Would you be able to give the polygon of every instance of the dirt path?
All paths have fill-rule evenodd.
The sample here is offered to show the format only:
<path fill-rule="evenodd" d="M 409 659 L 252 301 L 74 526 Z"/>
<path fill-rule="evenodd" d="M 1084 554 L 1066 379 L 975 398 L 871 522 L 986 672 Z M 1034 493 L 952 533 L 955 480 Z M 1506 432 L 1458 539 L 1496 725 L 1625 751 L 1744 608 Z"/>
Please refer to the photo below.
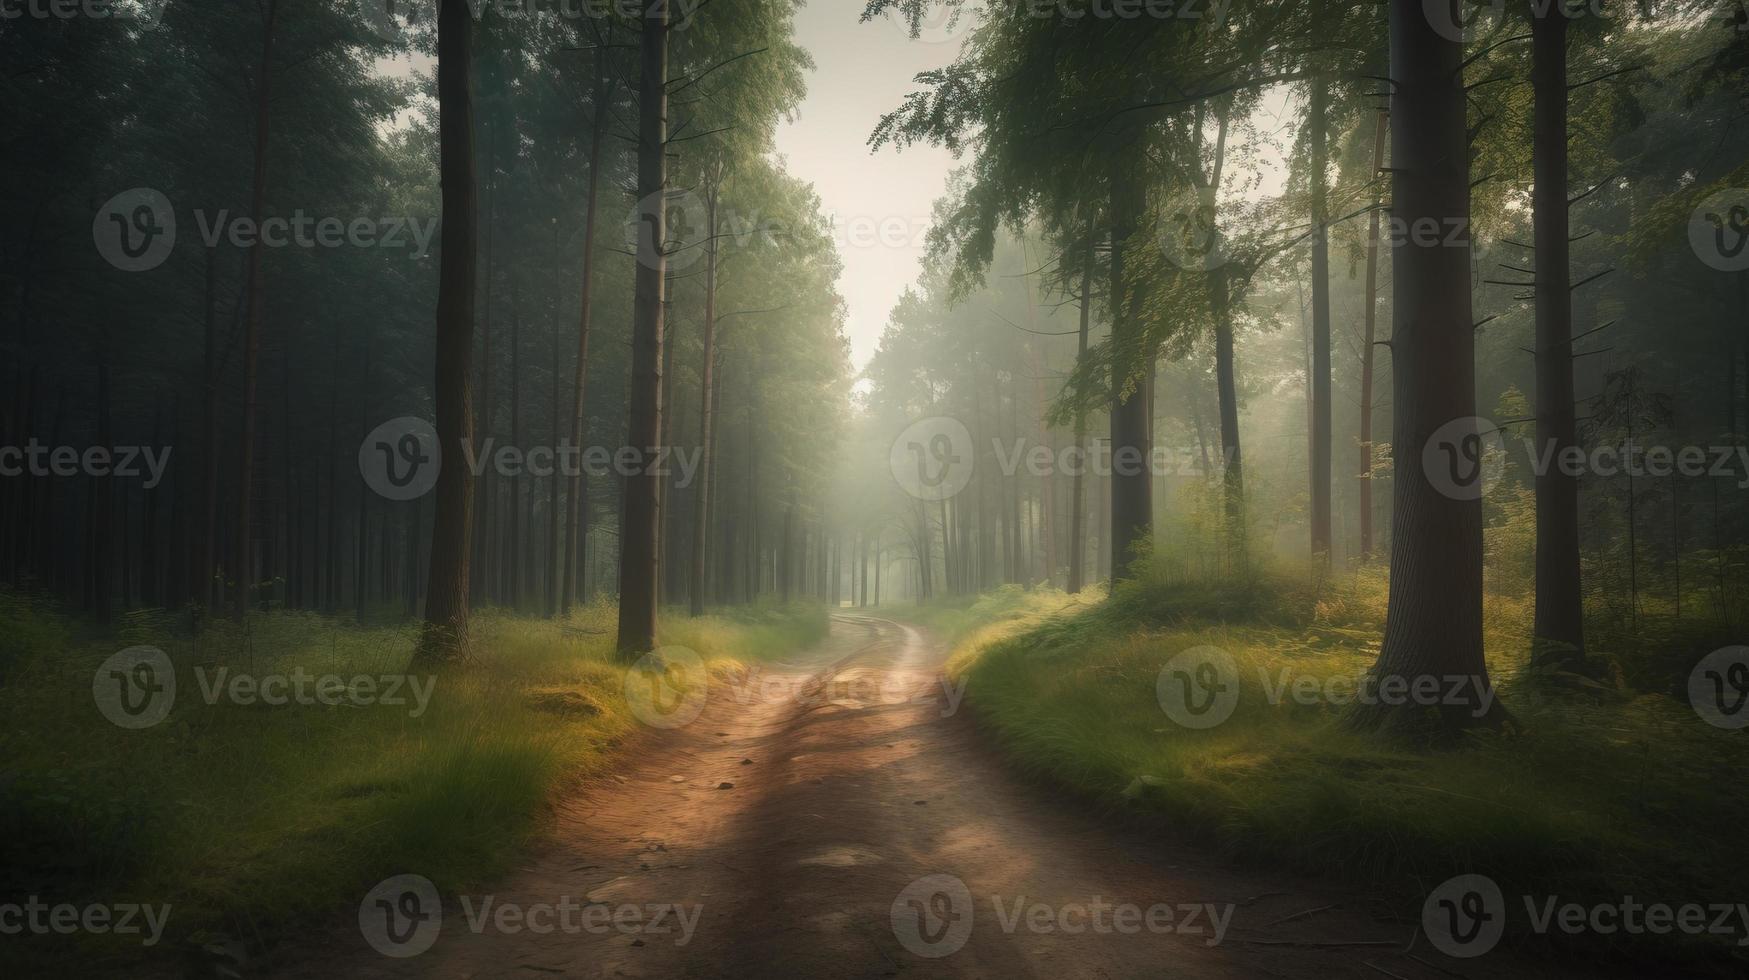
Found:
<path fill-rule="evenodd" d="M 835 615 L 832 638 L 796 663 L 757 674 L 751 684 L 718 688 L 697 721 L 653 734 L 635 746 L 622 775 L 593 784 L 564 808 L 553 844 L 495 890 L 442 898 L 442 914 L 413 929 L 428 906 L 397 883 L 361 912 L 361 926 L 277 974 L 283 977 L 893 977 L 1334 977 L 1403 978 L 1548 976 L 1547 966 L 1519 967 L 1496 953 L 1479 962 L 1447 959 L 1416 939 L 1414 925 L 1373 916 L 1358 897 L 1282 873 L 1235 871 L 1182 845 L 1119 831 L 1012 779 L 996 763 L 937 671 L 943 651 L 913 627 L 868 616 Z M 425 950 L 403 959 L 382 955 L 365 942 L 365 931 L 395 953 Z M 382 938 L 391 927 L 412 934 L 404 945 Z"/>

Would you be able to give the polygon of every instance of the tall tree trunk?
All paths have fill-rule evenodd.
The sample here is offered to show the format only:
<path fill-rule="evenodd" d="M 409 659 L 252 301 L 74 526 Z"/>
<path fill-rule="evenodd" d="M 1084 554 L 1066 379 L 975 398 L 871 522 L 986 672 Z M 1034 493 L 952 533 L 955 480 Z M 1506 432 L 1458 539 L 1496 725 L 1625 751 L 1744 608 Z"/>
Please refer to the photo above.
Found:
<path fill-rule="evenodd" d="M 1327 180 L 1328 81 L 1316 77 L 1310 82 L 1309 129 L 1311 208 L 1312 349 L 1311 388 L 1313 406 L 1310 513 L 1311 551 L 1315 559 L 1329 562 L 1332 545 L 1332 387 L 1331 370 L 1332 350 L 1328 245 Z"/>
<path fill-rule="evenodd" d="M 1248 553 L 1244 507 L 1243 461 L 1237 400 L 1235 346 L 1231 310 L 1232 298 L 1228 270 L 1221 260 L 1208 270 L 1206 285 L 1215 338 L 1217 394 L 1223 462 L 1223 512 L 1224 534 L 1230 554 L 1238 562 L 1243 563 Z M 1205 189 L 1209 204 L 1217 216 L 1213 242 L 1215 259 L 1220 259 L 1223 246 L 1218 221 L 1219 196 L 1224 176 L 1225 147 L 1230 127 L 1231 104 L 1223 103 L 1216 108 L 1217 132 L 1213 165 Z"/>
<path fill-rule="evenodd" d="M 264 307 L 263 244 L 258 235 L 248 254 L 246 278 L 248 295 L 244 342 L 242 427 L 236 528 L 237 586 L 232 599 L 232 614 L 240 619 L 246 611 L 252 582 L 252 508 L 259 355 Z M 269 137 L 271 70 L 278 0 L 267 0 L 263 12 L 262 45 L 256 81 L 255 134 L 250 216 L 258 223 L 264 220 Z"/>
<path fill-rule="evenodd" d="M 214 583 L 216 563 L 218 488 L 221 455 L 219 441 L 219 366 L 216 282 L 216 249 L 208 248 L 206 252 L 205 348 L 204 355 L 203 425 L 202 522 L 200 541 L 190 585 L 192 595 L 201 606 L 210 610 L 216 604 Z"/>
<path fill-rule="evenodd" d="M 507 544 L 506 576 L 504 601 L 514 611 L 520 603 L 521 570 L 522 501 L 520 469 L 509 478 L 509 530 Z M 509 382 L 510 410 L 510 443 L 522 451 L 520 420 L 520 313 L 514 279 L 511 285 L 511 322 L 510 345 L 511 374 Z"/>
<path fill-rule="evenodd" d="M 1469 187 L 1462 45 L 1435 32 L 1418 0 L 1392 0 L 1390 12 L 1392 99 L 1393 214 L 1409 229 L 1437 227 L 1443 232 L 1430 238 L 1409 234 L 1393 242 L 1394 512 L 1388 613 L 1383 644 L 1371 675 L 1372 684 L 1415 684 L 1432 677 L 1442 693 L 1438 709 L 1382 704 L 1357 710 L 1356 721 L 1364 727 L 1401 731 L 1442 731 L 1498 720 L 1504 711 L 1492 697 L 1482 638 L 1482 518 L 1479 437 L 1468 420 L 1475 416 L 1473 328 L 1468 247 L 1453 247 L 1444 231 L 1457 221 L 1463 245 L 1468 243 Z M 1453 460 L 1448 472 L 1423 466 L 1424 448 Z M 1461 470 L 1456 461 L 1474 463 Z"/>
<path fill-rule="evenodd" d="M 1382 192 L 1376 182 L 1369 222 L 1364 298 L 1364 339 L 1361 353 L 1362 361 L 1359 434 L 1360 450 L 1360 467 L 1358 471 L 1360 555 L 1362 561 L 1370 561 L 1374 554 L 1373 525 L 1373 482 L 1372 477 L 1375 356 L 1376 341 L 1377 281 L 1380 217 Z M 1381 111 L 1376 116 L 1373 177 L 1375 182 L 1382 179 L 1384 146 L 1388 113 Z"/>
<path fill-rule="evenodd" d="M 114 480 L 92 474 L 89 478 L 92 520 L 88 525 L 92 539 L 91 606 L 94 617 L 98 623 L 110 623 L 114 607 L 115 537 L 112 529 L 115 506 L 114 495 Z M 105 329 L 98 367 L 97 444 L 104 447 L 113 447 L 110 374 L 107 331 Z"/>
<path fill-rule="evenodd" d="M 545 602 L 544 609 L 548 617 L 557 616 L 561 608 L 563 566 L 570 561 L 570 542 L 561 543 L 561 481 L 567 479 L 561 467 L 555 466 L 549 484 L 549 524 L 547 540 L 549 544 L 544 561 Z M 559 379 L 560 349 L 558 328 L 555 324 L 550 332 L 552 367 L 550 379 L 549 424 L 550 437 L 556 445 L 560 438 L 560 394 Z M 581 473 L 581 454 L 578 458 L 578 473 Z M 565 534 L 570 535 L 571 525 L 567 524 Z"/>
<path fill-rule="evenodd" d="M 366 575 L 368 552 L 368 505 L 372 491 L 362 480 L 359 484 L 359 496 L 357 516 L 357 533 L 354 589 L 355 593 L 355 617 L 363 621 L 368 592 Z M 369 420 L 373 346 L 371 337 L 367 332 L 360 397 L 359 438 L 361 442 L 371 431 Z"/>
<path fill-rule="evenodd" d="M 631 390 L 628 411 L 628 442 L 639 463 L 625 479 L 621 528 L 620 585 L 617 650 L 632 657 L 655 648 L 660 482 L 648 458 L 658 444 L 662 427 L 662 370 L 664 345 L 666 141 L 669 10 L 667 0 L 647 0 L 641 32 L 641 62 L 639 104 L 638 182 L 639 201 L 636 281 L 632 337 Z"/>
<path fill-rule="evenodd" d="M 1082 457 L 1073 478 L 1071 494 L 1070 534 L 1067 591 L 1070 595 L 1078 593 L 1086 584 L 1085 567 L 1085 486 L 1088 463 L 1086 441 L 1086 409 L 1077 405 L 1074 434 L 1076 450 Z M 1095 252 L 1092 231 L 1089 227 L 1081 279 L 1076 366 L 1080 367 L 1086 362 L 1090 328 L 1092 298 L 1091 289 Z"/>
<path fill-rule="evenodd" d="M 585 203 L 586 212 L 582 246 L 581 294 L 577 360 L 573 383 L 574 401 L 570 436 L 571 444 L 581 455 L 584 437 L 586 391 L 594 266 L 594 245 L 598 214 L 598 199 L 601 152 L 605 134 L 606 102 L 611 93 L 611 72 L 607 69 L 606 49 L 598 51 L 601 73 L 595 92 L 589 154 L 589 171 Z M 563 582 L 560 592 L 560 613 L 568 614 L 574 597 L 579 594 L 578 580 L 586 550 L 588 513 L 582 459 L 579 454 L 576 472 L 569 476 L 570 490 L 565 536 Z"/>
<path fill-rule="evenodd" d="M 473 341 L 477 232 L 471 57 L 472 16 L 465 0 L 440 0 L 438 31 L 438 89 L 440 116 L 440 163 L 443 218 L 439 291 L 436 318 L 435 427 L 442 452 L 456 456 L 472 442 L 471 359 Z M 470 536 L 472 528 L 473 482 L 466 466 L 444 465 L 437 480 L 425 621 L 416 658 L 426 664 L 465 657 L 469 610 Z"/>
<path fill-rule="evenodd" d="M 1536 378 L 1535 411 L 1539 453 L 1557 461 L 1568 447 L 1577 445 L 1572 352 L 1567 144 L 1567 18 L 1558 6 L 1550 6 L 1532 17 L 1532 86 L 1534 93 L 1534 152 L 1533 223 L 1535 240 Z M 1584 653 L 1577 478 L 1555 464 L 1536 474 L 1536 544 L 1533 658 L 1539 665 L 1582 661 Z"/>
<path fill-rule="evenodd" d="M 1110 281 L 1112 311 L 1113 389 L 1110 416 L 1112 463 L 1110 518 L 1113 580 L 1132 578 L 1132 566 L 1139 553 L 1138 542 L 1151 539 L 1152 493 L 1149 465 L 1150 441 L 1149 396 L 1154 376 L 1152 351 L 1147 346 L 1137 312 L 1139 295 L 1130 297 L 1125 275 L 1125 250 L 1133 230 L 1132 217 L 1141 212 L 1144 195 L 1134 178 L 1120 167 L 1114 168 L 1110 186 L 1112 226 Z"/>
<path fill-rule="evenodd" d="M 338 551 L 338 512 L 337 479 L 341 456 L 338 441 L 338 405 L 340 385 L 340 326 L 337 318 L 334 331 L 330 385 L 329 427 L 327 443 L 327 462 L 326 511 L 328 520 L 324 567 L 324 588 L 320 606 L 325 613 L 333 614 L 338 600 L 337 582 L 340 565 Z"/>
<path fill-rule="evenodd" d="M 689 612 L 694 617 L 704 614 L 705 602 L 704 578 L 709 496 L 712 474 L 714 368 L 716 323 L 715 316 L 715 299 L 717 275 L 717 249 L 714 237 L 717 225 L 718 187 L 715 179 L 707 190 L 707 227 L 711 236 L 706 257 L 705 294 L 700 377 L 700 457 L 693 501 L 693 522 L 689 568 Z"/>

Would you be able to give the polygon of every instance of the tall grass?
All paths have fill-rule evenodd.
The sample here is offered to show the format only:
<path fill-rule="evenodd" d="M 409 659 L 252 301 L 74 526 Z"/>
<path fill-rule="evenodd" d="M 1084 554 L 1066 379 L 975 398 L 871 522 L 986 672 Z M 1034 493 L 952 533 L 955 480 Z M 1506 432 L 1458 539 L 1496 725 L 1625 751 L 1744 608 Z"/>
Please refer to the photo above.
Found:
<path fill-rule="evenodd" d="M 487 612 L 475 618 L 473 665 L 417 680 L 430 694 L 423 710 L 405 686 L 402 706 L 377 703 L 238 704 L 223 696 L 209 705 L 199 677 L 230 673 L 393 676 L 406 672 L 416 634 L 411 626 L 359 627 L 310 614 L 278 613 L 211 625 L 195 637 L 164 614 L 135 613 L 112 631 L 99 631 L 45 612 L 41 603 L 0 595 L 0 856 L 2 893 L 59 902 L 146 902 L 173 906 L 166 944 L 182 950 L 219 940 L 264 941 L 305 919 L 330 916 L 389 874 L 413 871 L 448 889 L 482 882 L 504 871 L 545 825 L 550 803 L 564 786 L 610 763 L 612 748 L 634 725 L 623 694 L 624 667 L 612 654 L 615 608 L 599 602 L 557 622 Z M 717 667 L 792 652 L 826 633 L 823 608 L 770 606 L 699 619 L 664 618 L 662 642 L 689 647 Z M 154 644 L 171 657 L 179 681 L 174 708 L 166 721 L 142 730 L 119 729 L 99 715 L 92 698 L 92 673 L 112 652 L 134 644 Z M 82 939 L 78 955 L 138 956 L 138 945 Z M 41 953 L 55 937 L 27 937 Z"/>
<path fill-rule="evenodd" d="M 1705 725 L 1671 690 L 1662 666 L 1626 656 L 1617 676 L 1660 677 L 1649 691 L 1626 684 L 1581 695 L 1548 693 L 1525 676 L 1531 606 L 1526 596 L 1490 595 L 1486 618 L 1490 666 L 1520 730 L 1472 736 L 1459 748 L 1426 753 L 1355 733 L 1344 722 L 1345 705 L 1319 697 L 1269 696 L 1296 678 L 1355 680 L 1373 664 L 1381 638 L 1386 587 L 1382 573 L 1332 577 L 1278 568 L 1245 580 L 1189 582 L 1145 574 L 1097 606 L 1053 593 L 1035 594 L 1023 611 L 961 634 L 950 668 L 966 676 L 968 705 L 1020 768 L 1129 817 L 1192 836 L 1235 859 L 1350 877 L 1396 902 L 1413 919 L 1427 890 L 1457 873 L 1482 873 L 1497 880 L 1507 895 L 1561 896 L 1563 901 L 1741 902 L 1749 864 L 1735 833 L 1749 768 L 1749 740 Z M 1155 691 L 1161 670 L 1176 654 L 1205 644 L 1225 651 L 1238 667 L 1240 700 L 1228 721 L 1204 731 L 1181 727 L 1165 713 Z M 1616 936 L 1588 940 L 1650 955 L 1693 954 L 1695 965 L 1745 962 L 1732 937 Z"/>

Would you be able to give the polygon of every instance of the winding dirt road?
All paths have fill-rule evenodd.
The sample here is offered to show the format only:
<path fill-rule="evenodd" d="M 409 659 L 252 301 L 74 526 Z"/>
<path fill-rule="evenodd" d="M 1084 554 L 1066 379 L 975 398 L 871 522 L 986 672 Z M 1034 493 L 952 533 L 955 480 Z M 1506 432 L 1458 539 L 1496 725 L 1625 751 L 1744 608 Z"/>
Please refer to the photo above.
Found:
<path fill-rule="evenodd" d="M 1497 951 L 1479 962 L 1447 959 L 1418 937 L 1415 924 L 1373 914 L 1363 896 L 1270 870 L 1236 870 L 1183 844 L 1119 830 L 1007 775 L 981 740 L 938 671 L 944 650 L 915 628 L 881 618 L 835 615 L 831 637 L 803 658 L 732 684 L 717 683 L 702 713 L 690 724 L 640 735 L 618 776 L 596 781 L 564 806 L 552 841 L 499 887 L 470 896 L 421 899 L 399 882 L 365 900 L 358 927 L 280 967 L 280 977 L 621 977 L 1360 978 L 1524 977 L 1552 975 L 1547 964 L 1519 965 Z"/>

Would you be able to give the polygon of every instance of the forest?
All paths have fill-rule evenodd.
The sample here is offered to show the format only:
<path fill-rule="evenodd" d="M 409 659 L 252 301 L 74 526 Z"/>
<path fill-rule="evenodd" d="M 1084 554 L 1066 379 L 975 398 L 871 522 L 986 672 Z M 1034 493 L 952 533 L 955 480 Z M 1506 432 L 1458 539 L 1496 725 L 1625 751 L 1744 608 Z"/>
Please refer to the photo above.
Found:
<path fill-rule="evenodd" d="M 0 675 L 0 960 L 8 976 L 243 977 L 1391 977 L 1741 976 L 1749 961 L 1749 860 L 1732 841 L 1749 757 L 1749 15 L 1741 0 L 4 0 L 0 8 Z"/>

